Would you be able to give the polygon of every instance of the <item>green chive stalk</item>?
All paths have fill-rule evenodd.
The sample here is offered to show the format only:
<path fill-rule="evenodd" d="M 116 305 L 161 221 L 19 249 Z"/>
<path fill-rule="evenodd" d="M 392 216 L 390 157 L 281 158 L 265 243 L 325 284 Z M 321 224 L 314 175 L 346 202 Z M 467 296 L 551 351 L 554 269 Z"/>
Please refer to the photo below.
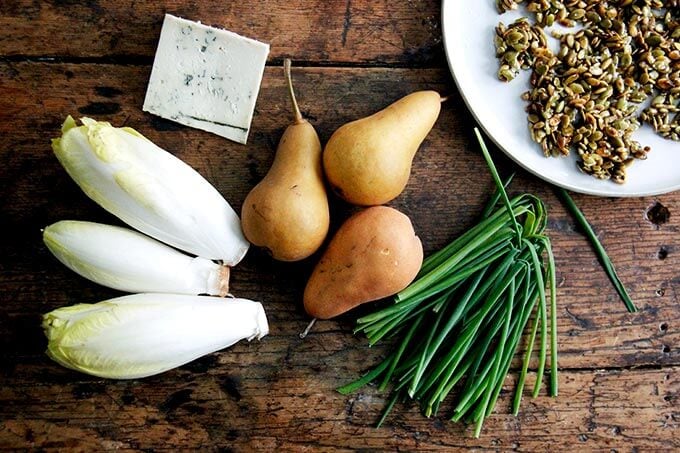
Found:
<path fill-rule="evenodd" d="M 513 412 L 517 414 L 536 337 L 539 338 L 537 381 L 533 394 L 538 395 L 550 349 L 550 395 L 557 396 L 557 364 L 555 266 L 549 239 L 544 234 L 548 218 L 541 199 L 529 194 L 523 194 L 510 198 L 505 189 L 510 180 L 504 184 L 499 176 L 479 131 L 474 129 L 497 188 L 477 225 L 425 260 L 415 282 L 395 296 L 393 304 L 359 319 L 355 331 L 364 333 L 372 346 L 384 338 L 397 337 L 395 347 L 383 361 L 362 378 L 337 390 L 345 395 L 375 380 L 379 380 L 381 391 L 392 383 L 392 395 L 378 424 L 382 424 L 398 400 L 410 399 L 419 401 L 426 416 L 436 415 L 442 403 L 455 388 L 459 388 L 451 419 L 475 424 L 474 436 L 479 437 L 484 421 L 493 411 L 514 357 L 530 319 L 534 318 L 513 403 Z"/>
<path fill-rule="evenodd" d="M 575 219 L 589 240 L 596 253 L 597 257 L 624 304 L 630 313 L 639 311 L 631 299 L 626 289 L 618 276 L 614 266 L 605 250 L 582 212 L 577 206 L 567 191 L 561 188 L 557 188 L 556 191 L 558 196 L 563 202 Z"/>

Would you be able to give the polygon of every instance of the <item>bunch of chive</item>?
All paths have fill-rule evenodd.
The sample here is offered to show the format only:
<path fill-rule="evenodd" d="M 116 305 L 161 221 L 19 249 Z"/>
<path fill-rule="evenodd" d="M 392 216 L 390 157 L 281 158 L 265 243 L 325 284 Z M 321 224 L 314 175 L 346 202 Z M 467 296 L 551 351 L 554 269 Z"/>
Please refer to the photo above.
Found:
<path fill-rule="evenodd" d="M 545 287 L 547 279 L 550 290 L 550 395 L 557 395 L 557 359 L 555 269 L 550 242 L 544 232 L 547 220 L 545 208 L 541 200 L 531 194 L 522 194 L 510 200 L 500 179 L 479 131 L 475 129 L 483 153 L 498 189 L 487 206 L 479 223 L 443 249 L 426 259 L 419 275 L 413 283 L 396 296 L 394 304 L 358 320 L 356 331 L 365 333 L 372 346 L 385 337 L 403 335 L 387 358 L 364 377 L 339 389 L 340 393 L 347 394 L 381 377 L 381 390 L 393 383 L 393 394 L 379 423 L 381 424 L 399 399 L 411 398 L 420 402 L 426 416 L 436 414 L 442 402 L 458 383 L 462 384 L 451 419 L 476 423 L 475 436 L 479 436 L 484 420 L 493 410 L 524 330 L 530 319 L 534 319 L 513 404 L 513 413 L 518 413 L 529 362 L 537 333 L 540 339 L 539 358 L 534 396 L 539 392 L 546 364 L 548 336 L 548 312 Z"/>

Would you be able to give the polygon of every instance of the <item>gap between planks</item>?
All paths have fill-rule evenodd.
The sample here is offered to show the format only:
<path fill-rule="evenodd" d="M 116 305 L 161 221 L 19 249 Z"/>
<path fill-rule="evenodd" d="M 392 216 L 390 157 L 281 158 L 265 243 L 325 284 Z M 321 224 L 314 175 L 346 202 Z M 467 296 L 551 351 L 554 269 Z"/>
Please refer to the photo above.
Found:
<path fill-rule="evenodd" d="M 0 55 L 0 63 L 38 63 L 61 64 L 100 64 L 126 66 L 152 66 L 153 58 L 142 55 L 115 55 L 92 57 L 76 57 L 54 56 L 47 55 L 42 56 L 20 55 Z M 446 65 L 444 61 L 435 61 L 431 64 L 409 63 L 400 62 L 390 63 L 377 61 L 373 63 L 344 61 L 292 60 L 297 68 L 339 68 L 374 69 L 440 69 Z M 278 67 L 283 65 L 284 58 L 276 58 L 267 61 L 266 67 Z"/>

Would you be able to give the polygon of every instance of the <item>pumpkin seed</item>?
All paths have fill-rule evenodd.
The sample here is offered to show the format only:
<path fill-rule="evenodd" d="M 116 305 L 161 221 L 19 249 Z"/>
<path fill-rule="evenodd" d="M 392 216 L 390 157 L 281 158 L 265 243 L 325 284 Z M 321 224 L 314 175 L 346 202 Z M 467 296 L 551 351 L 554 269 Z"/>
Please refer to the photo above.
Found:
<path fill-rule="evenodd" d="M 494 43 L 500 63 L 498 77 L 505 81 L 513 80 L 522 68 L 531 68 L 531 89 L 521 95 L 526 102 L 530 134 L 546 156 L 566 156 L 573 148 L 579 156 L 577 166 L 580 170 L 597 178 L 622 183 L 626 182 L 626 169 L 637 159 L 646 159 L 649 148 L 634 140 L 631 135 L 644 123 L 649 124 L 660 136 L 680 142 L 680 0 L 537 0 L 495 0 L 499 12 L 517 9 L 518 3 L 525 3 L 527 12 L 533 13 L 534 23 L 524 17 L 507 26 L 501 23 L 496 28 Z M 578 22 L 584 28 L 574 32 L 552 32 L 553 37 L 560 40 L 560 49 L 555 55 L 548 47 L 543 28 L 554 23 L 569 27 Z M 651 97 L 653 102 L 638 115 L 639 105 Z"/>

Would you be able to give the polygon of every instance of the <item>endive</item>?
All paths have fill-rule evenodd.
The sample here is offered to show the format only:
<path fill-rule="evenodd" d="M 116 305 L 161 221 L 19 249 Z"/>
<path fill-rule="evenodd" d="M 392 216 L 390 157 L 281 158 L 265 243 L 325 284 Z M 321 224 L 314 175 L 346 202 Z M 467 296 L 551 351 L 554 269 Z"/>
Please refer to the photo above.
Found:
<path fill-rule="evenodd" d="M 43 316 L 43 327 L 48 340 L 47 355 L 65 367 L 99 377 L 121 379 L 140 378 L 160 373 L 182 365 L 202 356 L 232 345 L 242 339 L 260 339 L 268 333 L 268 323 L 261 303 L 243 299 L 225 299 L 213 297 L 160 294 L 137 294 L 113 299 L 95 304 L 81 304 L 57 309 Z"/>
<path fill-rule="evenodd" d="M 43 239 L 48 248 L 56 258 L 69 268 L 87 279 L 108 287 L 128 292 L 159 292 L 194 295 L 205 294 L 226 296 L 228 291 L 229 268 L 202 257 L 191 257 L 138 232 L 126 228 L 84 221 L 60 221 L 45 228 L 43 232 Z"/>
<path fill-rule="evenodd" d="M 53 150 L 66 171 L 89 197 L 132 227 L 152 237 L 180 249 L 208 259 L 221 260 L 225 265 L 233 266 L 243 258 L 249 246 L 242 233 L 238 216 L 217 190 L 196 171 L 179 159 L 156 145 L 133 129 L 127 127 L 117 128 L 108 123 L 82 117 L 81 127 L 69 115 L 62 127 L 62 136 L 52 141 Z"/>

